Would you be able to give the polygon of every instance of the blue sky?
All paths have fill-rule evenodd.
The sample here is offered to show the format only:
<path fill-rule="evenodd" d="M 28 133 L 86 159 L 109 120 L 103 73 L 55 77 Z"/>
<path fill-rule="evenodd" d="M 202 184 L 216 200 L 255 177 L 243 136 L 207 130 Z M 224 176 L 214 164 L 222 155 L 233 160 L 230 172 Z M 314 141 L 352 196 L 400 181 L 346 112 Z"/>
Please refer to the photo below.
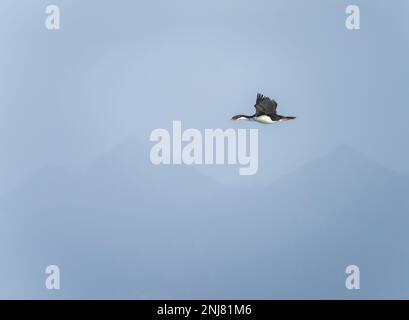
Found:
<path fill-rule="evenodd" d="M 1 60 L 0 149 L 3 155 L 0 168 L 1 193 L 6 192 L 44 165 L 58 164 L 83 170 L 98 156 L 131 136 L 147 143 L 150 130 L 160 127 L 171 127 L 172 120 L 181 120 L 186 127 L 209 128 L 238 127 L 229 121 L 231 114 L 251 112 L 257 91 L 278 99 L 280 112 L 298 116 L 298 121 L 279 127 L 260 127 L 261 172 L 255 183 L 269 182 L 284 172 L 290 172 L 299 165 L 342 144 L 350 145 L 389 167 L 407 173 L 408 156 L 406 119 L 409 112 L 405 105 L 409 94 L 405 88 L 408 78 L 408 24 L 407 19 L 408 7 L 405 1 L 356 1 L 362 12 L 362 29 L 352 33 L 344 27 L 346 1 L 316 1 L 209 1 L 192 4 L 188 1 L 168 1 L 145 2 L 125 1 L 102 3 L 95 1 L 54 2 L 61 8 L 61 31 L 51 32 L 44 27 L 46 1 L 2 1 L 1 16 Z M 205 169 L 227 184 L 241 183 L 226 170 Z"/>
<path fill-rule="evenodd" d="M 49 260 L 58 261 L 76 275 L 81 272 L 66 252 L 70 252 L 85 265 L 108 261 L 101 273 L 80 293 L 74 276 L 69 297 L 94 297 L 100 284 L 98 276 L 109 277 L 121 264 L 113 261 L 126 261 L 136 269 L 140 256 L 147 259 L 138 271 L 149 270 L 147 281 L 163 274 L 165 286 L 146 282 L 137 297 L 206 297 L 219 288 L 224 298 L 237 291 L 238 297 L 272 297 L 267 286 L 279 280 L 267 277 L 278 256 L 282 268 L 290 260 L 302 265 L 304 237 L 311 237 L 306 268 L 313 270 L 317 262 L 315 244 L 330 242 L 323 250 L 329 254 L 347 251 L 348 245 L 358 244 L 350 256 L 340 255 L 328 267 L 323 279 L 331 279 L 330 270 L 343 270 L 345 264 L 357 259 L 371 271 L 371 279 L 375 279 L 381 267 L 401 270 L 408 262 L 388 246 L 405 251 L 406 237 L 395 239 L 395 231 L 388 224 L 406 225 L 407 203 L 402 200 L 409 168 L 408 90 L 409 74 L 409 6 L 407 0 L 382 1 L 356 0 L 361 10 L 361 30 L 349 32 L 345 27 L 345 9 L 350 0 L 296 0 L 118 1 L 52 1 L 61 8 L 61 31 L 48 31 L 44 25 L 48 1 L 2 0 L 0 6 L 0 194 L 4 218 L 3 249 L 14 270 L 30 257 L 25 276 L 35 283 L 29 297 L 45 297 L 34 277 Z M 223 166 L 159 169 L 148 162 L 151 131 L 158 128 L 171 129 L 173 120 L 181 120 L 183 128 L 259 128 L 259 174 L 249 177 L 238 176 L 238 168 Z M 245 190 L 257 190 L 269 201 L 281 180 L 288 176 L 301 187 L 285 184 L 293 194 L 284 195 L 287 204 L 299 199 L 281 212 L 268 206 L 256 209 L 254 222 L 238 204 L 232 205 L 236 188 L 241 187 L 240 199 L 248 199 Z M 232 114 L 252 114 L 257 91 L 278 100 L 280 113 L 298 117 L 295 121 L 273 126 L 230 121 Z M 177 235 L 166 229 L 165 221 L 157 231 L 156 215 L 145 217 L 153 209 L 141 196 L 154 193 L 157 186 L 170 199 L 184 191 L 197 203 L 181 208 L 179 201 L 157 209 L 159 215 L 181 211 Z M 210 286 L 229 272 L 221 261 L 225 248 L 232 264 L 243 245 L 250 257 L 263 261 L 259 269 L 245 262 L 239 272 L 261 272 L 255 283 L 267 283 L 260 290 L 246 277 L 242 288 L 234 281 L 241 273 L 230 275 L 231 287 Z M 148 253 L 149 249 L 159 250 L 164 242 L 179 258 L 190 252 L 195 260 L 186 266 L 188 278 L 195 283 L 198 270 L 205 272 L 209 285 L 199 294 L 186 280 L 177 292 L 169 293 L 174 282 L 183 278 L 184 264 L 170 258 L 172 251 L 163 252 L 163 260 Z M 309 281 L 297 283 L 290 271 L 282 276 L 295 282 L 284 294 L 293 298 L 298 289 L 306 298 L 320 296 L 333 287 L 323 288 L 308 295 Z M 215 198 L 213 210 L 221 217 L 206 216 L 205 200 L 194 194 L 194 190 L 210 196 L 224 196 L 231 201 Z M 195 226 L 217 223 L 213 234 L 202 228 L 198 239 L 188 246 Z M 384 296 L 402 297 L 408 290 L 403 280 L 397 289 L 385 289 Z M 107 287 L 135 298 L 129 286 L 107 281 Z M 216 255 L 208 262 L 202 260 L 196 249 L 209 253 L 218 245 Z M 371 201 L 382 197 L 394 204 L 394 217 L 388 220 L 388 203 Z M 121 281 L 144 279 L 143 272 L 133 276 L 127 270 Z M 345 194 L 338 198 L 331 191 L 337 181 Z M 322 156 L 327 160 L 312 166 L 319 179 L 308 172 L 311 164 Z M 344 214 L 357 223 L 357 229 L 351 229 L 343 219 Z M 320 188 L 330 188 L 321 209 Z M 10 292 L 21 298 L 21 286 L 10 285 Z M 379 292 L 374 284 L 364 297 L 372 297 Z M 252 229 L 243 235 L 240 222 L 248 223 Z M 377 243 L 376 232 L 383 227 L 381 233 L 386 243 Z M 48 248 L 47 238 L 57 236 L 56 244 Z M 61 232 L 47 230 L 48 226 L 65 226 Z M 162 240 L 161 234 L 176 238 L 168 244 Z M 271 259 L 262 250 L 263 246 L 276 254 Z M 358 249 L 374 254 L 360 259 Z M 354 241 L 342 243 L 344 234 L 349 234 Z M 164 272 L 159 265 L 170 262 L 170 269 Z M 192 206 L 198 220 L 186 212 Z M 290 253 L 277 244 L 288 243 Z M 231 218 L 237 210 L 243 220 Z M 53 249 L 61 247 L 65 250 L 54 255 Z M 311 189 L 311 199 L 305 196 L 305 189 Z M 303 280 L 303 271 L 292 269 Z M 383 222 L 382 227 L 373 223 L 375 218 Z M 226 228 L 232 232 L 231 238 L 223 232 Z M 328 230 L 334 231 L 334 239 L 327 234 Z M 12 238 L 16 248 L 7 245 Z M 402 277 L 390 276 L 398 283 Z M 382 181 L 379 187 L 372 176 Z"/>

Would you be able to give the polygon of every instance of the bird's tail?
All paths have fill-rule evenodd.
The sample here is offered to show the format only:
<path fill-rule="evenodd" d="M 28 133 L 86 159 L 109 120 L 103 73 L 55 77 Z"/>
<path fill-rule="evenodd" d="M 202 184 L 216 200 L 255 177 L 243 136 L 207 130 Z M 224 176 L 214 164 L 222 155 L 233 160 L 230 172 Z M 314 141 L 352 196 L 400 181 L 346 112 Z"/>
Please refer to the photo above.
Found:
<path fill-rule="evenodd" d="M 284 116 L 283 115 L 282 120 L 291 120 L 296 119 L 296 117 L 288 116 Z"/>

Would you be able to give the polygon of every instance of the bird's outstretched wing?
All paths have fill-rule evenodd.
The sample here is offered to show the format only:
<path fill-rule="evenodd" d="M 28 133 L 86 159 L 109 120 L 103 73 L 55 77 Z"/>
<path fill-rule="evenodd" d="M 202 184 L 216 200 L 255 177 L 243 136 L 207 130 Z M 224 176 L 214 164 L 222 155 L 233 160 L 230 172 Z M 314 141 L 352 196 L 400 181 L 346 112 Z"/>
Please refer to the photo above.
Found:
<path fill-rule="evenodd" d="M 256 102 L 255 106 L 256 110 L 256 116 L 267 115 L 276 115 L 277 103 L 276 101 L 262 95 L 263 94 L 258 93 Z"/>

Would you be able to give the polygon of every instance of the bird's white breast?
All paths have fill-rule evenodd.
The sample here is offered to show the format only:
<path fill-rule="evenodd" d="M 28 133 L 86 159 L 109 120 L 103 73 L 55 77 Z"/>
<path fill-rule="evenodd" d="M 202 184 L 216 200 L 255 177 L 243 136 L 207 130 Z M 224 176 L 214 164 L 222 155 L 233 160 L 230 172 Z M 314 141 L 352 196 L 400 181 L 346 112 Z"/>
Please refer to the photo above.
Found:
<path fill-rule="evenodd" d="M 266 124 L 273 124 L 278 122 L 280 121 L 273 121 L 269 116 L 265 115 L 260 115 L 262 116 L 254 117 L 254 119 L 255 121 Z"/>

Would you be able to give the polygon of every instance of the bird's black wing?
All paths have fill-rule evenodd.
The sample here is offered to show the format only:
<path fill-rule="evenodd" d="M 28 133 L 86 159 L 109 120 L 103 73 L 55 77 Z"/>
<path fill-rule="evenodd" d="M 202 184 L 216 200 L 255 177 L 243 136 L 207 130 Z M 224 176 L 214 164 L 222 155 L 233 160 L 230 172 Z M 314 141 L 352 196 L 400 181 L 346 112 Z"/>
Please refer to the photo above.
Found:
<path fill-rule="evenodd" d="M 255 106 L 256 110 L 256 116 L 265 115 L 276 115 L 277 103 L 276 101 L 264 96 L 261 94 L 257 94 L 257 98 Z"/>

